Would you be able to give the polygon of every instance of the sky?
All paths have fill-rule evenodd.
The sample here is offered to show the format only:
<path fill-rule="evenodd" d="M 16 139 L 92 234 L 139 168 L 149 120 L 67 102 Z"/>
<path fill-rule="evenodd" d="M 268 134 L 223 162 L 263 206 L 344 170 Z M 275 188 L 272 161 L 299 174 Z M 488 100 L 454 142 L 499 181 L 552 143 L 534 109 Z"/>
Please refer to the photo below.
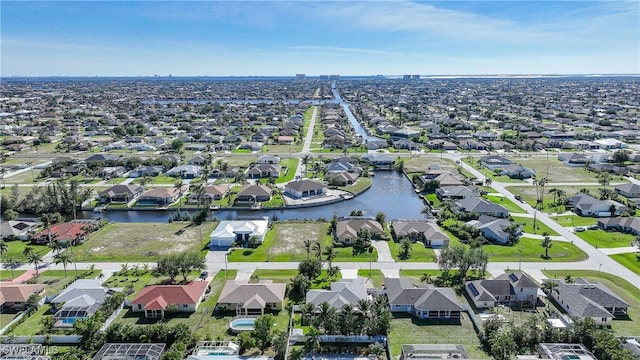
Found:
<path fill-rule="evenodd" d="M 291 76 L 295 74 L 388 75 L 412 74 L 433 75 L 529 74 L 640 74 L 640 1 L 448 1 L 430 2 L 408 1 L 185 1 L 2 1 L 0 5 L 0 76 Z"/>

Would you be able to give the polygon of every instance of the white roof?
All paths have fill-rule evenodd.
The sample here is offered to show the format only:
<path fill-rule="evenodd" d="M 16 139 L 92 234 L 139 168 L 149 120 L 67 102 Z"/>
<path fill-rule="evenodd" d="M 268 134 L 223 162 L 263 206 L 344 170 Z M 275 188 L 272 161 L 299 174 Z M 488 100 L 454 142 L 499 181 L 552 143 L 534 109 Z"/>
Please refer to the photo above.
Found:
<path fill-rule="evenodd" d="M 210 235 L 210 239 L 221 238 L 235 238 L 236 233 L 249 233 L 256 236 L 263 237 L 266 233 L 268 226 L 268 220 L 235 220 L 233 221 L 222 221 Z"/>

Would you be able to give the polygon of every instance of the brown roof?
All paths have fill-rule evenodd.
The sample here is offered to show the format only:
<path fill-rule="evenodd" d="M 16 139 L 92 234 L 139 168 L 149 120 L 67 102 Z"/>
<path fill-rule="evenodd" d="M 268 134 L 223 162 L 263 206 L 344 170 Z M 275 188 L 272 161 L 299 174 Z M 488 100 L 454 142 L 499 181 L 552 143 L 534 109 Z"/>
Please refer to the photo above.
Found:
<path fill-rule="evenodd" d="M 45 284 L 16 284 L 8 282 L 2 282 L 0 285 L 0 304 L 4 304 L 6 302 L 26 302 L 30 296 L 34 294 L 38 294 L 45 289 Z"/>
<path fill-rule="evenodd" d="M 152 189 L 148 190 L 143 193 L 142 193 L 141 197 L 146 197 L 167 198 L 172 198 L 179 194 L 180 190 L 174 187 L 157 187 Z"/>
<path fill-rule="evenodd" d="M 144 287 L 132 301 L 133 305 L 141 304 L 145 305 L 145 309 L 150 310 L 164 310 L 168 304 L 197 304 L 208 285 L 207 281 L 195 281 L 185 285 L 155 285 Z"/>
<path fill-rule="evenodd" d="M 374 219 L 362 218 L 353 218 L 351 219 L 338 221 L 336 225 L 336 236 L 339 240 L 345 237 L 353 238 L 357 237 L 359 231 L 364 230 L 368 230 L 372 234 L 382 234 L 384 231 L 380 223 Z"/>
<path fill-rule="evenodd" d="M 286 284 L 282 283 L 274 283 L 269 280 L 264 280 L 257 283 L 249 283 L 245 281 L 228 281 L 223 289 L 218 301 L 219 303 L 228 304 L 245 304 L 246 307 L 253 307 L 249 305 L 256 305 L 266 303 L 280 303 L 284 301 L 286 289 Z"/>
<path fill-rule="evenodd" d="M 246 184 L 237 194 L 237 196 L 271 196 L 271 188 L 265 185 L 259 184 L 260 185 Z"/>

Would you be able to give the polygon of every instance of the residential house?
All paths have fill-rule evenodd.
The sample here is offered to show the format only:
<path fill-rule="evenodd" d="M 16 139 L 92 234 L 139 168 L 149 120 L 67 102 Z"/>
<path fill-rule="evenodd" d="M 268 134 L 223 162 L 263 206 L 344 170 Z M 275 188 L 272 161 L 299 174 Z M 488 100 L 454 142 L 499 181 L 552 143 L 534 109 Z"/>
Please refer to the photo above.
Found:
<path fill-rule="evenodd" d="M 590 157 L 577 153 L 572 152 L 568 153 L 562 153 L 558 156 L 558 160 L 562 161 L 566 165 L 574 167 L 579 167 L 586 166 L 586 164 L 593 163 L 593 161 Z"/>
<path fill-rule="evenodd" d="M 334 236 L 335 240 L 349 245 L 353 244 L 358 237 L 359 232 L 364 231 L 368 231 L 373 238 L 383 236 L 384 231 L 380 223 L 374 219 L 362 217 L 353 217 L 340 219 L 339 220 L 336 225 L 336 230 Z"/>
<path fill-rule="evenodd" d="M 362 156 L 362 159 L 368 161 L 372 165 L 375 170 L 390 170 L 394 168 L 395 160 L 391 156 L 384 154 L 372 153 L 374 154 L 366 154 Z"/>
<path fill-rule="evenodd" d="M 210 246 L 227 247 L 231 247 L 234 243 L 246 245 L 251 237 L 255 236 L 259 239 L 259 243 L 262 243 L 268 230 L 268 222 L 267 218 L 262 220 L 243 220 L 221 221 L 210 235 Z"/>
<path fill-rule="evenodd" d="M 128 175 L 129 178 L 135 178 L 147 176 L 154 177 L 159 175 L 165 172 L 165 168 L 162 166 L 140 166 L 130 171 Z"/>
<path fill-rule="evenodd" d="M 91 360 L 158 360 L 162 359 L 163 354 L 165 350 L 166 344 L 164 343 L 153 343 L 146 342 L 142 343 L 105 343 Z"/>
<path fill-rule="evenodd" d="M 262 280 L 256 283 L 250 283 L 246 281 L 227 281 L 218 299 L 217 309 L 223 309 L 233 311 L 238 315 L 261 315 L 268 311 L 273 310 L 277 311 L 282 310 L 282 306 L 285 296 L 287 284 L 283 283 L 274 283 L 270 280 Z"/>
<path fill-rule="evenodd" d="M 513 179 L 527 179 L 535 176 L 535 170 L 527 168 L 519 164 L 512 164 L 499 168 L 499 170 L 501 175 L 505 175 Z"/>
<path fill-rule="evenodd" d="M 494 279 L 488 279 L 469 281 L 465 283 L 465 289 L 477 308 L 492 308 L 499 304 L 503 304 L 509 306 L 519 304 L 535 306 L 538 294 L 538 286 L 533 279 L 526 274 L 521 272 L 510 272 L 512 273 L 502 274 Z"/>
<path fill-rule="evenodd" d="M 604 139 L 600 139 L 593 141 L 596 143 L 600 145 L 601 149 L 610 150 L 622 149 L 627 148 L 627 144 L 619 140 L 611 138 L 608 138 Z"/>
<path fill-rule="evenodd" d="M 569 343 L 541 343 L 536 346 L 538 354 L 534 357 L 537 359 L 568 360 L 570 359 L 589 360 L 598 360 L 583 344 Z"/>
<path fill-rule="evenodd" d="M 359 301 L 364 300 L 369 298 L 364 280 L 360 278 L 356 279 L 344 279 L 331 283 L 330 290 L 320 289 L 313 289 L 308 291 L 306 295 L 306 304 L 313 304 L 317 307 L 325 302 L 334 308 L 339 309 L 348 304 L 357 307 Z"/>
<path fill-rule="evenodd" d="M 200 166 L 204 166 L 211 163 L 211 159 L 210 155 L 201 154 L 197 154 L 191 158 L 187 161 L 187 164 L 192 165 Z"/>
<path fill-rule="evenodd" d="M 8 282 L 0 282 L 0 313 L 8 311 L 20 311 L 25 309 L 29 297 L 33 295 L 41 296 L 45 292 L 46 286 L 43 284 L 23 284 Z"/>
<path fill-rule="evenodd" d="M 73 221 L 71 222 L 60 223 L 52 225 L 36 234 L 32 237 L 32 241 L 37 244 L 48 244 L 50 240 L 56 242 L 74 245 L 82 243 L 86 238 L 86 237 L 93 228 L 93 224 L 81 221 Z"/>
<path fill-rule="evenodd" d="M 280 176 L 281 170 L 280 165 L 274 164 L 255 164 L 248 169 L 246 173 L 248 178 L 252 179 L 269 178 L 269 177 L 276 178 Z"/>
<path fill-rule="evenodd" d="M 407 239 L 411 240 L 413 242 L 422 242 L 427 247 L 437 247 L 448 246 L 450 239 L 448 235 L 441 230 L 437 224 L 430 222 L 418 220 L 405 220 L 407 221 L 396 220 L 391 223 L 391 228 L 392 234 L 396 240 Z"/>
<path fill-rule="evenodd" d="M 143 288 L 131 302 L 132 312 L 144 312 L 146 318 L 164 318 L 166 311 L 171 310 L 178 312 L 183 312 L 192 313 L 198 310 L 198 306 L 204 297 L 208 284 L 206 281 L 194 281 L 185 285 L 153 285 Z"/>
<path fill-rule="evenodd" d="M 630 233 L 636 235 L 640 234 L 640 218 L 636 217 L 609 217 L 607 218 L 602 218 L 598 219 L 597 225 L 604 230 L 613 230 Z"/>
<path fill-rule="evenodd" d="M 358 166 L 353 164 L 357 164 L 357 160 L 349 157 L 339 157 L 333 159 L 326 167 L 327 172 L 343 172 L 341 171 L 357 172 L 359 173 L 363 170 Z"/>
<path fill-rule="evenodd" d="M 272 195 L 272 189 L 265 185 L 259 184 L 247 184 L 242 187 L 236 195 L 236 202 L 244 203 L 248 203 L 265 202 L 270 200 Z"/>
<path fill-rule="evenodd" d="M 100 200 L 103 203 L 122 203 L 126 204 L 136 199 L 140 196 L 144 190 L 144 186 L 132 184 L 122 185 L 118 184 L 110 187 L 99 194 Z"/>
<path fill-rule="evenodd" d="M 202 172 L 202 167 L 195 165 L 181 165 L 173 168 L 166 172 L 166 175 L 169 176 L 179 177 L 185 179 L 193 179 L 201 176 Z"/>
<path fill-rule="evenodd" d="M 126 173 L 127 169 L 123 166 L 115 166 L 111 167 L 103 167 L 100 173 L 101 177 L 104 179 L 111 179 L 121 177 Z"/>
<path fill-rule="evenodd" d="M 315 196 L 321 196 L 327 193 L 327 186 L 322 183 L 315 181 L 304 179 L 290 182 L 285 185 L 285 194 L 286 194 L 293 198 L 299 199 L 299 198 Z"/>
<path fill-rule="evenodd" d="M 512 161 L 504 157 L 496 155 L 489 155 L 485 156 L 479 158 L 480 163 L 485 167 L 493 171 L 499 169 L 503 168 L 514 163 Z"/>
<path fill-rule="evenodd" d="M 256 162 L 259 164 L 279 164 L 281 159 L 277 156 L 266 154 L 259 156 L 258 157 Z"/>
<path fill-rule="evenodd" d="M 54 297 L 49 300 L 55 321 L 55 327 L 72 327 L 75 320 L 79 318 L 87 318 L 93 315 L 97 311 L 107 298 L 117 292 L 122 291 L 122 288 L 115 288 L 103 287 L 100 280 L 96 279 L 78 279 L 71 284 Z"/>
<path fill-rule="evenodd" d="M 615 185 L 614 187 L 614 191 L 619 194 L 628 198 L 640 198 L 640 185 L 633 183 L 625 183 L 623 184 Z"/>
<path fill-rule="evenodd" d="M 409 313 L 419 319 L 460 319 L 463 308 L 459 302 L 452 288 L 441 288 L 425 286 L 418 287 L 412 284 L 410 279 L 406 278 L 384 278 L 384 291 L 388 299 L 389 305 L 391 312 L 396 312 Z"/>
<path fill-rule="evenodd" d="M 508 210 L 501 206 L 479 197 L 474 198 L 468 198 L 459 200 L 455 202 L 455 206 L 457 207 L 459 211 L 469 213 L 475 213 L 479 215 L 486 215 L 504 218 L 508 217 L 509 213 Z"/>
<path fill-rule="evenodd" d="M 505 230 L 515 223 L 504 218 L 497 218 L 492 216 L 482 215 L 478 219 L 467 222 L 467 225 L 477 228 L 486 239 L 502 244 L 510 243 L 510 233 Z M 518 227 L 514 236 L 519 237 L 522 233 L 522 228 Z"/>
<path fill-rule="evenodd" d="M 455 200 L 471 198 L 480 196 L 480 193 L 476 187 L 466 186 L 441 186 L 436 190 L 436 195 L 440 201 L 447 200 Z"/>
<path fill-rule="evenodd" d="M 326 181 L 333 186 L 342 186 L 353 185 L 357 180 L 360 175 L 356 172 L 340 171 L 342 172 L 327 172 L 324 179 Z"/>
<path fill-rule="evenodd" d="M 226 196 L 229 193 L 231 186 L 230 184 L 217 184 L 215 185 L 208 185 L 203 187 L 204 191 L 201 198 L 197 192 L 193 192 L 189 195 L 188 200 L 189 204 L 209 203 L 216 200 L 220 200 Z"/>
<path fill-rule="evenodd" d="M 599 200 L 585 193 L 578 193 L 572 196 L 567 199 L 567 202 L 573 206 L 575 213 L 581 216 L 606 217 L 610 217 L 620 213 L 624 207 L 622 204 L 612 200 Z"/>
<path fill-rule="evenodd" d="M 614 318 L 624 318 L 628 317 L 628 308 L 631 306 L 605 286 L 597 282 L 590 282 L 581 278 L 577 278 L 574 283 L 567 283 L 565 280 L 555 279 L 544 280 L 555 283 L 549 295 L 559 306 L 571 316 L 582 318 L 591 317 L 597 325 L 610 326 L 611 322 Z"/>
<path fill-rule="evenodd" d="M 17 220 L 1 221 L 0 224 L 0 239 L 11 239 L 26 240 L 30 238 L 30 234 L 34 232 L 37 228 L 39 224 L 38 222 L 32 219 L 15 219 Z"/>
<path fill-rule="evenodd" d="M 136 204 L 136 205 L 141 206 L 147 206 L 151 205 L 160 206 L 167 206 L 174 203 L 179 200 L 182 194 L 182 190 L 174 187 L 158 187 L 151 189 L 144 192 L 140 195 Z"/>

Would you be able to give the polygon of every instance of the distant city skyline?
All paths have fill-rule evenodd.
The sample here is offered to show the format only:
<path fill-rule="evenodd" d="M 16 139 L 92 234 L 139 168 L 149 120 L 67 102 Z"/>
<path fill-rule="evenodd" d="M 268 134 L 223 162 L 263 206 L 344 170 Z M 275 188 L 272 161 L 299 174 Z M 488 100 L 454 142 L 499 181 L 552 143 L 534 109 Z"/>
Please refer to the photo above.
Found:
<path fill-rule="evenodd" d="M 640 74 L 640 1 L 443 1 L 435 2 L 387 1 L 348 2 L 336 1 L 210 1 L 176 2 L 79 1 L 75 2 L 1 1 L 0 76 L 210 76 L 294 76 L 297 72 L 313 76 L 324 74 L 359 75 L 395 75 L 410 74 L 433 75 L 543 74 Z"/>

